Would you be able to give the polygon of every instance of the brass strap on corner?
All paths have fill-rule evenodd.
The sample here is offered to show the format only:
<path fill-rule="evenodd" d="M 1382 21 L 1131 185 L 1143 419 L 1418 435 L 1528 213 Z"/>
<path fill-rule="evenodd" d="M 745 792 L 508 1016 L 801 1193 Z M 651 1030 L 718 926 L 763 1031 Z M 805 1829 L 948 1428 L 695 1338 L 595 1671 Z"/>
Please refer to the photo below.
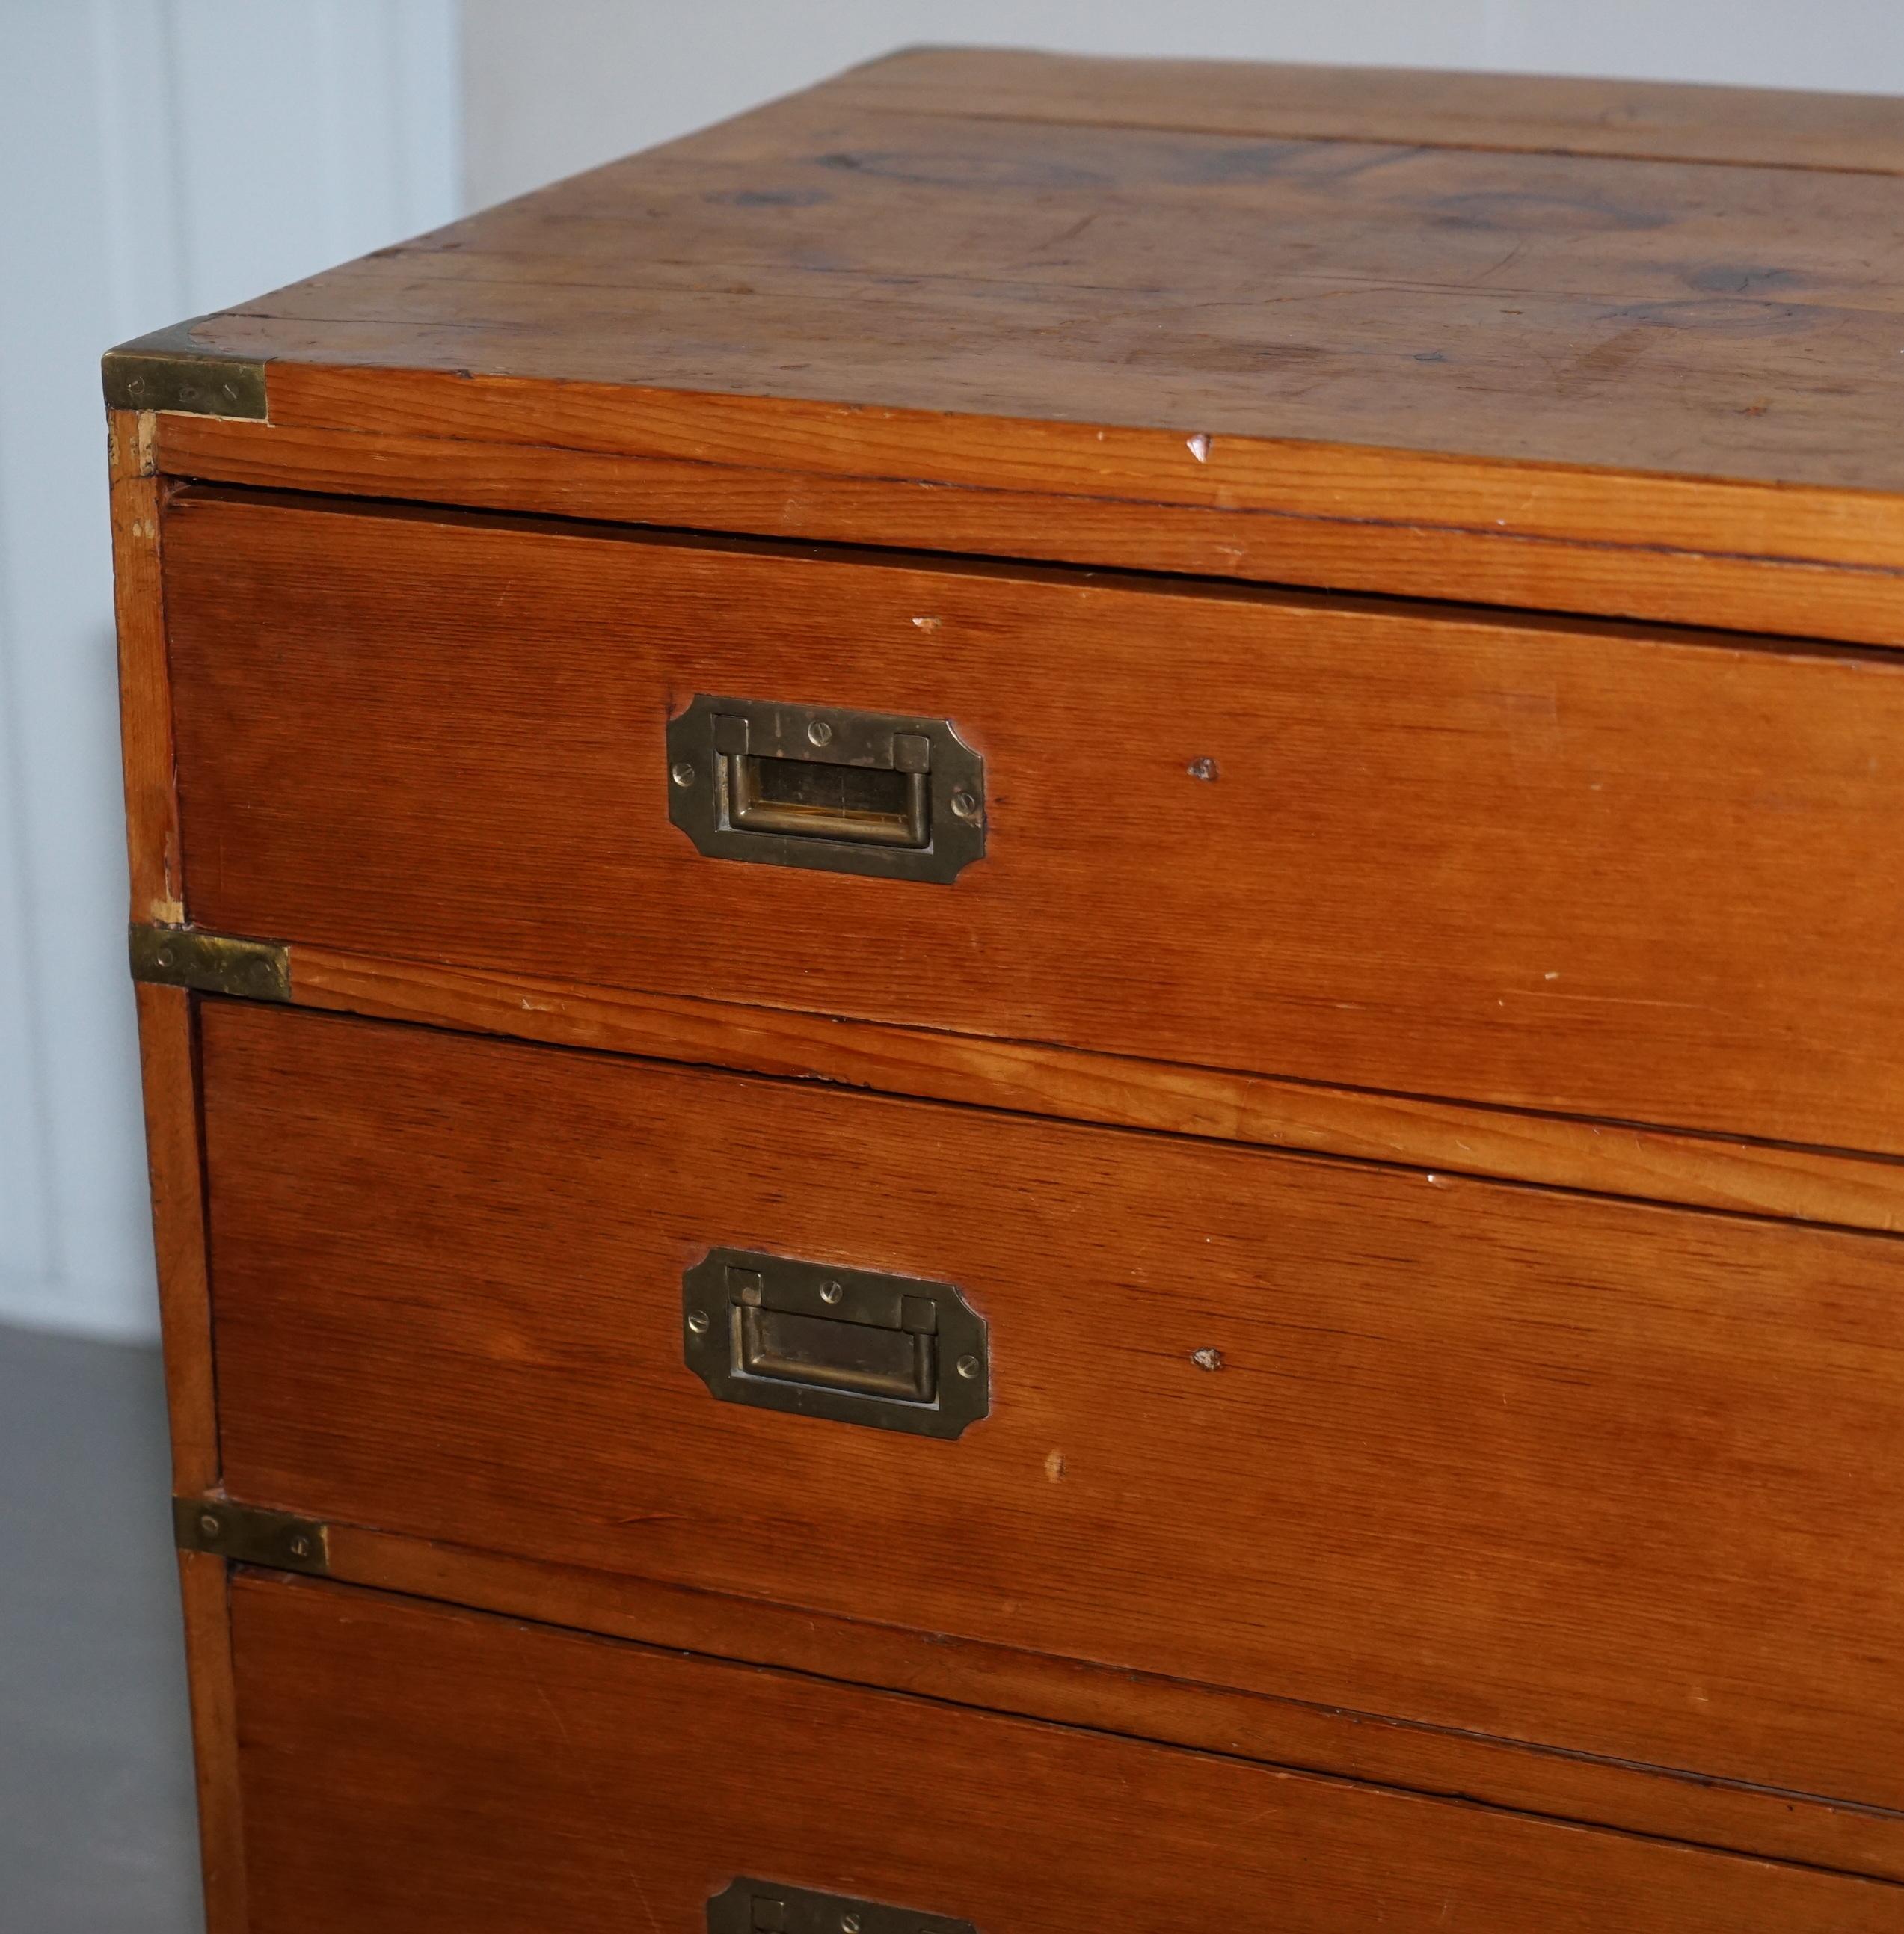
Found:
<path fill-rule="evenodd" d="M 195 344 L 190 322 L 163 330 L 109 351 L 101 360 L 105 399 L 109 408 L 264 420 L 267 419 L 266 363 L 261 360 L 224 355 Z"/>
<path fill-rule="evenodd" d="M 238 1504 L 226 1499 L 181 1497 L 172 1500 L 175 1542 L 180 1550 L 205 1553 L 233 1562 L 321 1576 L 330 1571 L 329 1529 L 325 1523 L 283 1512 Z"/>
<path fill-rule="evenodd" d="M 194 929 L 134 925 L 128 931 L 131 968 L 134 981 L 260 1001 L 288 1002 L 292 1000 L 289 949 L 284 943 L 233 937 Z"/>

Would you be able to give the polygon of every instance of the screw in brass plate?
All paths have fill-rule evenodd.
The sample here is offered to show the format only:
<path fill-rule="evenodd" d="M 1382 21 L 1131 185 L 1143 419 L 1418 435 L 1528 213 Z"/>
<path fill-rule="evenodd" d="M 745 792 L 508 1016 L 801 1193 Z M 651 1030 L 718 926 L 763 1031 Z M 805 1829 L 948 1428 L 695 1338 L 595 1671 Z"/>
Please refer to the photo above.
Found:
<path fill-rule="evenodd" d="M 819 1294 L 822 1300 L 830 1305 L 836 1304 L 841 1300 L 843 1294 L 842 1285 L 836 1280 L 828 1279 L 821 1282 L 819 1287 Z"/>
<path fill-rule="evenodd" d="M 840 1922 L 841 1934 L 860 1934 L 861 1923 L 858 1915 L 849 1912 L 842 1915 Z"/>
<path fill-rule="evenodd" d="M 977 1377 L 981 1369 L 980 1360 L 976 1355 L 968 1354 L 961 1357 L 957 1362 L 957 1367 L 960 1375 L 969 1380 Z"/>
<path fill-rule="evenodd" d="M 975 795 L 968 791 L 959 791 L 954 794 L 950 803 L 952 812 L 957 818 L 969 821 L 976 818 L 979 810 L 979 803 Z"/>
<path fill-rule="evenodd" d="M 310 1556 L 311 1547 L 309 1538 L 300 1534 L 289 1540 L 288 1549 L 292 1556 L 301 1560 Z"/>
<path fill-rule="evenodd" d="M 830 724 L 823 720 L 814 720 L 807 726 L 807 736 L 811 743 L 816 747 L 823 747 L 830 742 L 834 735 L 833 728 Z"/>
<path fill-rule="evenodd" d="M 707 1314 L 704 1311 L 696 1310 L 689 1313 L 687 1319 L 688 1328 L 695 1335 L 704 1335 L 709 1329 L 709 1323 Z"/>
<path fill-rule="evenodd" d="M 202 1535 L 208 1539 L 215 1538 L 220 1533 L 221 1528 L 221 1520 L 215 1515 L 209 1512 L 201 1515 L 199 1522 L 199 1529 Z"/>
<path fill-rule="evenodd" d="M 685 788 L 692 785 L 696 776 L 695 769 L 691 762 L 684 761 L 676 763 L 672 768 L 671 776 L 674 783 L 679 787 Z"/>

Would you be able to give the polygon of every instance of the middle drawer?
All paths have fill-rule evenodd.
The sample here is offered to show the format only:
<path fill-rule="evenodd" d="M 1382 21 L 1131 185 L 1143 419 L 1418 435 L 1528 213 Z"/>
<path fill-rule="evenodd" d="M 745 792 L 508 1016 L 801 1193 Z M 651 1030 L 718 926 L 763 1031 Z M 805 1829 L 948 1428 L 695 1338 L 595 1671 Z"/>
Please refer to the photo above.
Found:
<path fill-rule="evenodd" d="M 1895 1245 L 1884 1240 L 1442 1178 L 213 1001 L 202 1037 L 215 1338 L 225 1481 L 239 1499 L 459 1544 L 654 1578 L 1143 1670 L 1890 1806 L 1903 1806 L 1904 1405 Z M 954 1285 L 983 1321 L 990 1408 L 950 1439 L 719 1401 L 691 1366 L 682 1278 L 719 1249 L 836 1267 Z M 783 1369 L 892 1384 L 908 1373 L 890 1350 L 836 1351 L 818 1312 L 752 1339 Z"/>

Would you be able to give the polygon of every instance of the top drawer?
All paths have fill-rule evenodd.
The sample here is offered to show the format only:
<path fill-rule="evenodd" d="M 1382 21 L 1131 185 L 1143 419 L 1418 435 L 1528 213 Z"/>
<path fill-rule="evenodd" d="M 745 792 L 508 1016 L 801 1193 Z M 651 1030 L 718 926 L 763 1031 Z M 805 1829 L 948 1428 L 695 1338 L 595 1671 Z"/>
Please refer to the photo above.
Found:
<path fill-rule="evenodd" d="M 1701 641 L 1611 628 L 945 562 L 812 555 L 438 514 L 365 511 L 186 491 L 168 509 L 163 540 L 189 914 L 202 926 L 402 956 L 792 1007 L 1385 1089 L 1903 1153 L 1904 661 L 1842 651 Z M 951 725 L 984 760 L 984 851 L 950 885 L 707 857 L 671 821 L 668 726 L 700 694 L 845 707 Z"/>

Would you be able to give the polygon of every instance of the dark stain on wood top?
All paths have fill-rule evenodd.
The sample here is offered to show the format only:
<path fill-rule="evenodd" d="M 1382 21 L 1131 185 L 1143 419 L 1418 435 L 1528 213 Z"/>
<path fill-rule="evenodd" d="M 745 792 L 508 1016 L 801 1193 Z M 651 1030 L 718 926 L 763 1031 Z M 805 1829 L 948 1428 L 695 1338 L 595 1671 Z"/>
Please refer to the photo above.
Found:
<path fill-rule="evenodd" d="M 1294 438 L 1535 462 L 1887 490 L 1904 487 L 1904 188 L 1879 165 L 1904 170 L 1904 103 L 1640 86 L 1189 64 L 1157 67 L 978 53 L 903 56 L 325 273 L 198 325 L 199 341 L 244 356 L 1174 430 L 1195 438 Z"/>
<path fill-rule="evenodd" d="M 1264 137 L 1378 140 L 1415 145 L 1904 174 L 1904 101 L 1896 98 L 1605 78 L 1055 54 L 1018 50 L 927 47 L 908 50 L 842 76 L 834 86 L 866 104 L 942 112 L 946 98 L 983 92 L 987 115 L 1059 122 L 1079 122 Z"/>

